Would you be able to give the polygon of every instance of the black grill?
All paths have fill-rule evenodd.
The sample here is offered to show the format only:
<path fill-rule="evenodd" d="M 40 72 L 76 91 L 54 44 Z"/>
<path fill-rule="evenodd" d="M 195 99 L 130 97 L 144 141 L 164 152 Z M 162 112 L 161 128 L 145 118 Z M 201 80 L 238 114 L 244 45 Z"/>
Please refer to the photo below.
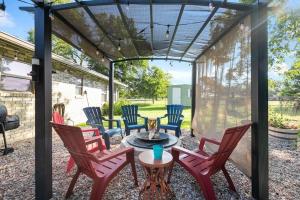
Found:
<path fill-rule="evenodd" d="M 2 152 L 3 150 L 3 155 L 5 155 L 14 151 L 14 149 L 10 147 L 11 148 L 7 147 L 6 136 L 5 137 L 6 131 L 15 129 L 19 127 L 20 123 L 19 117 L 16 115 L 7 115 L 7 110 L 5 106 L 0 104 L 0 133 L 3 134 L 4 145 L 4 149 L 1 149 Z"/>

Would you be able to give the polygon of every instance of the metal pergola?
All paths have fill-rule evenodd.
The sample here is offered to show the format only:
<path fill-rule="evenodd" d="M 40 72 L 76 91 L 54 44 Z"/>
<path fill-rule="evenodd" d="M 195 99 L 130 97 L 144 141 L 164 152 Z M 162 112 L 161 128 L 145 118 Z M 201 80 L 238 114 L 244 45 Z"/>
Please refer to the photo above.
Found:
<path fill-rule="evenodd" d="M 192 118 L 195 112 L 196 62 L 204 53 L 215 45 L 218 41 L 247 16 L 251 15 L 251 118 L 253 123 L 251 136 L 252 148 L 252 197 L 259 199 L 268 199 L 268 99 L 267 76 L 268 65 L 267 42 L 267 12 L 266 8 L 267 2 L 253 0 L 251 3 L 239 3 L 235 0 L 126 0 L 96 0 L 82 1 L 78 0 L 67 4 L 53 5 L 40 0 L 34 0 L 35 7 L 20 8 L 24 10 L 34 12 L 35 18 L 35 52 L 33 60 L 33 81 L 35 81 L 35 161 L 36 199 L 50 199 L 52 195 L 52 131 L 50 126 L 52 105 L 51 94 L 51 74 L 52 70 L 51 59 L 51 34 L 53 33 L 84 53 L 110 68 L 109 79 L 109 117 L 113 119 L 113 97 L 114 63 L 135 60 L 175 60 L 192 63 Z M 213 30 L 215 34 L 212 38 Z M 222 23 L 221 27 L 217 26 Z"/>

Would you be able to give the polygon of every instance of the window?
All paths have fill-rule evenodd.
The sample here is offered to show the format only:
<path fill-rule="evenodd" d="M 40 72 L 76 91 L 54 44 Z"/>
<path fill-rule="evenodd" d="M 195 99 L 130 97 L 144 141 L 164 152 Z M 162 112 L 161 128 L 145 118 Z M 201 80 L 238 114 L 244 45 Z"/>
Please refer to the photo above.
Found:
<path fill-rule="evenodd" d="M 82 78 L 77 78 L 75 84 L 76 85 L 75 88 L 75 95 L 79 95 L 82 96 L 83 94 L 83 78 L 81 77 Z"/>
<path fill-rule="evenodd" d="M 26 63 L 9 59 L 7 58 L 2 58 L 0 61 L 0 90 L 11 91 L 16 91 L 21 92 L 28 91 L 32 91 L 31 76 L 27 75 L 32 71 L 32 66 Z"/>
<path fill-rule="evenodd" d="M 188 98 L 191 98 L 191 89 L 188 89 Z"/>
<path fill-rule="evenodd" d="M 101 97 L 101 102 L 104 102 L 102 103 L 107 102 L 107 93 L 106 92 L 102 92 Z"/>

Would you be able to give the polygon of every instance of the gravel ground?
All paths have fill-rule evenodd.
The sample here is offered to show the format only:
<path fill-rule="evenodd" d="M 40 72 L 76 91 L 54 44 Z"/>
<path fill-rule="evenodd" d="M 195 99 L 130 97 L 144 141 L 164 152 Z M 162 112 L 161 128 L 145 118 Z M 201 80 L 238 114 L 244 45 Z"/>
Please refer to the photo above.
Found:
<path fill-rule="evenodd" d="M 13 144 L 15 152 L 6 156 L 0 156 L 0 199 L 34 199 L 34 140 L 31 139 Z M 270 137 L 269 141 L 270 175 L 270 199 L 300 199 L 299 189 L 300 187 L 300 152 L 300 148 L 293 144 Z M 227 162 L 227 168 L 234 182 L 238 192 L 234 193 L 229 190 L 225 179 L 221 173 L 218 173 L 212 177 L 214 185 L 214 189 L 218 199 L 251 199 L 251 181 L 231 163 Z M 68 186 L 73 175 L 66 175 L 65 170 L 66 164 L 69 154 L 63 146 L 59 138 L 54 133 L 53 142 L 53 199 L 63 199 Z M 176 195 L 176 199 L 203 199 L 203 195 L 196 181 L 183 168 L 176 164 L 173 173 L 170 186 Z M 130 167 L 126 166 L 112 181 L 106 190 L 104 199 L 138 199 L 138 194 L 139 188 L 134 187 Z M 74 194 L 70 199 L 88 199 L 91 188 L 91 180 L 84 176 L 81 176 L 78 181 L 75 187 Z M 195 139 L 190 137 L 188 133 L 184 132 L 182 140 L 183 146 L 190 149 L 194 149 L 198 145 Z M 140 185 L 143 183 L 144 177 L 141 167 L 137 162 L 138 181 Z M 118 141 L 112 148 L 118 148 Z"/>

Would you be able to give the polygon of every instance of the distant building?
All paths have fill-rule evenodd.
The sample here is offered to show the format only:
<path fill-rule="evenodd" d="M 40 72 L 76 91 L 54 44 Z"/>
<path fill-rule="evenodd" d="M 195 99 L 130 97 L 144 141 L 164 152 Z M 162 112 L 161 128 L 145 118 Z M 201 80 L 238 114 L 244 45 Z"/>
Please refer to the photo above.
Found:
<path fill-rule="evenodd" d="M 191 107 L 191 85 L 187 84 L 182 84 L 180 85 L 172 85 L 168 87 L 168 104 L 181 104 L 187 107 Z"/>

